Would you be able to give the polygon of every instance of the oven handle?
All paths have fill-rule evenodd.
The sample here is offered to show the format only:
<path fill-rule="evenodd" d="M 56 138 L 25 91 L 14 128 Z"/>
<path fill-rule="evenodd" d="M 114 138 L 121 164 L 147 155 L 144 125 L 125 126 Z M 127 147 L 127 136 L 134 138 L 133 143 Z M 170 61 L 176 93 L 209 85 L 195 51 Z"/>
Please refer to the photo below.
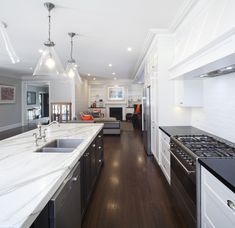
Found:
<path fill-rule="evenodd" d="M 189 171 L 182 163 L 173 153 L 171 150 L 171 155 L 176 159 L 181 166 L 187 173 L 188 174 L 195 173 L 195 171 Z"/>

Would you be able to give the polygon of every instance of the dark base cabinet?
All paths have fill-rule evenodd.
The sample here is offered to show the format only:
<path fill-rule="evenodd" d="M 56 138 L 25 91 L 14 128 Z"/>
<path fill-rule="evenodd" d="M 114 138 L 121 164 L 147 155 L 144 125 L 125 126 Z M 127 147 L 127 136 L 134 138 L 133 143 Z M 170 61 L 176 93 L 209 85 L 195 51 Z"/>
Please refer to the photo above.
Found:
<path fill-rule="evenodd" d="M 103 131 L 100 131 L 96 138 L 95 139 L 87 150 L 83 155 L 80 160 L 81 166 L 81 208 L 82 216 L 84 215 L 88 206 L 92 192 L 93 192 L 97 178 L 100 172 L 103 162 Z"/>
<path fill-rule="evenodd" d="M 34 222 L 30 227 L 31 228 L 49 228 L 49 214 L 48 205 L 46 205 L 46 206 L 39 215 Z"/>

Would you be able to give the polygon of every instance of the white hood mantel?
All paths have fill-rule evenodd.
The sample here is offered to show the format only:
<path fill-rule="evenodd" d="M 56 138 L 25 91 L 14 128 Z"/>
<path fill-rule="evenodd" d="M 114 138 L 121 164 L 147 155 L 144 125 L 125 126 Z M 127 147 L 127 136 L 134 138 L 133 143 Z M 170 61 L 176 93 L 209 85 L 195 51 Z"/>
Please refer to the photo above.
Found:
<path fill-rule="evenodd" d="M 176 79 L 184 77 L 185 78 L 193 78 L 197 77 L 201 75 L 217 69 L 234 64 L 235 64 L 235 27 L 234 27 L 222 35 L 215 39 L 186 58 L 176 63 L 169 69 L 170 73 L 170 79 Z"/>

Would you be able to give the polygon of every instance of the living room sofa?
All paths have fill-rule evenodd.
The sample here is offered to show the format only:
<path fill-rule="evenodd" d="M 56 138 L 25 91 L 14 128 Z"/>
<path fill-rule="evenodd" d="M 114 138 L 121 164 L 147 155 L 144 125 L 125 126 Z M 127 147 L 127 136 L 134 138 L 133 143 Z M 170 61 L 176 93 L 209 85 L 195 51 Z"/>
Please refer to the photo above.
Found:
<path fill-rule="evenodd" d="M 93 118 L 93 120 L 83 120 L 79 118 L 80 119 L 69 121 L 69 123 L 104 123 L 103 132 L 103 134 L 108 135 L 120 135 L 121 131 L 120 126 L 120 121 L 115 118 L 111 117 L 95 117 L 97 118 Z"/>

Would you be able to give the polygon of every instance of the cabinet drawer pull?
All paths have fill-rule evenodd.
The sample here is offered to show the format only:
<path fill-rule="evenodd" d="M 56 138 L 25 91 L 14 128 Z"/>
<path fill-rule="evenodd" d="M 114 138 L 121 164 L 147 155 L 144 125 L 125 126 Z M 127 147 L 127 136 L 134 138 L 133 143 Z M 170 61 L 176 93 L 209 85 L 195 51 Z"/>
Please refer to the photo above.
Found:
<path fill-rule="evenodd" d="M 102 161 L 100 158 L 99 160 L 100 164 Z"/>
<path fill-rule="evenodd" d="M 72 180 L 72 182 L 77 182 L 78 180 L 78 175 L 77 177 L 73 177 Z"/>
<path fill-rule="evenodd" d="M 100 147 L 99 145 L 98 149 L 102 149 L 101 145 Z"/>
<path fill-rule="evenodd" d="M 94 144 L 91 146 L 94 148 L 97 146 Z"/>
<path fill-rule="evenodd" d="M 235 210 L 235 205 L 231 200 L 227 200 L 227 204 L 234 212 Z"/>
<path fill-rule="evenodd" d="M 101 135 L 100 135 L 97 137 L 101 138 Z"/>

